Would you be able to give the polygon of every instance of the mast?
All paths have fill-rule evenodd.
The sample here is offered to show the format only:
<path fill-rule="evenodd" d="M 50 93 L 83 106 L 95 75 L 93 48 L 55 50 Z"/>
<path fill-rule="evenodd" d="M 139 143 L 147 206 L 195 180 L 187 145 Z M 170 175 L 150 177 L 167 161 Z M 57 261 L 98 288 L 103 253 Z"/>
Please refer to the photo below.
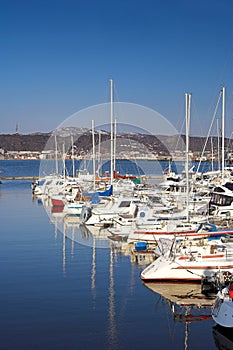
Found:
<path fill-rule="evenodd" d="M 212 136 L 210 140 L 211 142 L 211 163 L 212 169 L 211 167 L 213 173 L 214 170 L 213 157 L 214 157 L 213 148 L 213 141 Z"/>
<path fill-rule="evenodd" d="M 217 144 L 218 160 L 218 170 L 220 173 L 220 142 L 219 137 L 220 139 L 219 132 L 219 121 L 217 118 Z"/>
<path fill-rule="evenodd" d="M 100 129 L 98 133 L 99 137 L 98 150 L 98 171 L 97 169 L 98 173 L 98 176 L 100 176 L 101 160 L 101 152 L 100 154 L 101 148 L 101 133 Z"/>
<path fill-rule="evenodd" d="M 58 152 L 57 141 L 57 137 L 55 132 L 55 167 L 56 175 L 58 175 Z"/>
<path fill-rule="evenodd" d="M 117 125 L 117 121 L 115 117 L 114 124 L 114 145 L 113 160 L 113 172 L 117 171 L 116 170 L 116 135 L 117 135 L 116 131 Z"/>
<path fill-rule="evenodd" d="M 225 144 L 224 145 L 225 139 L 225 87 L 223 87 L 222 90 L 222 180 L 223 182 L 224 174 L 224 160 L 225 156 L 224 152 Z"/>
<path fill-rule="evenodd" d="M 96 171 L 95 162 L 95 137 L 94 124 L 94 120 L 92 120 L 92 135 L 93 151 L 93 179 L 94 191 L 95 189 L 95 175 Z"/>
<path fill-rule="evenodd" d="M 197 169 L 196 173 L 198 173 L 202 160 L 202 158 L 204 154 L 207 144 L 210 134 L 213 124 L 214 121 L 217 113 L 220 101 L 222 96 L 222 91 L 219 95 L 218 99 L 214 112 L 210 126 L 208 132 L 206 140 L 202 151 L 199 163 Z M 217 132 L 218 130 L 218 118 L 217 120 Z M 218 154 L 218 159 L 220 159 L 219 152 Z M 219 142 L 218 144 L 218 153 L 219 151 Z M 219 134 L 218 136 L 218 143 L 219 141 Z M 218 171 L 220 169 L 219 167 Z"/>
<path fill-rule="evenodd" d="M 191 94 L 186 93 L 185 95 L 186 109 L 186 161 L 185 165 L 186 179 L 186 198 L 187 204 L 186 202 L 187 210 L 187 221 L 189 221 L 189 141 L 190 123 L 190 116 L 191 98 Z"/>
<path fill-rule="evenodd" d="M 66 157 L 65 150 L 65 145 L 63 142 L 63 177 L 65 178 L 66 173 L 65 158 Z"/>
<path fill-rule="evenodd" d="M 74 157 L 74 146 L 73 135 L 71 135 L 72 150 L 72 173 L 73 179 L 75 176 L 75 172 Z"/>
<path fill-rule="evenodd" d="M 114 80 L 110 79 L 110 131 L 111 135 L 110 144 L 110 153 L 111 151 L 110 160 L 110 182 L 112 186 L 113 180 L 113 153 L 114 149 L 113 128 L 113 81 Z"/>

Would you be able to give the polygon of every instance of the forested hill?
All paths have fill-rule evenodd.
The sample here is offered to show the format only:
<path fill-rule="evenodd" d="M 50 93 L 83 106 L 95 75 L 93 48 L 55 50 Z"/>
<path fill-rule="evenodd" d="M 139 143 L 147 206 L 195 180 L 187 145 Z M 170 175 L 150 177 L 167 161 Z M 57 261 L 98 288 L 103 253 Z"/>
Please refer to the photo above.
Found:
<path fill-rule="evenodd" d="M 4 149 L 6 151 L 37 151 L 41 152 L 44 148 L 51 134 L 47 133 L 39 133 L 37 134 L 24 134 L 26 135 L 20 134 L 0 134 L 0 148 Z"/>
<path fill-rule="evenodd" d="M 34 134 L 0 134 L 0 147 L 6 151 L 35 151 L 42 152 L 52 133 L 36 133 Z M 145 134 L 130 133 L 128 134 L 120 134 L 116 136 L 118 138 L 134 140 L 138 145 L 142 144 L 146 146 L 149 151 L 167 153 L 167 150 L 184 150 L 185 139 L 185 135 L 177 136 L 157 136 Z M 85 131 L 74 136 L 74 142 L 78 149 L 87 150 L 92 148 L 92 136 L 90 131 Z M 207 138 L 190 136 L 190 144 L 189 149 L 193 152 L 202 152 Z M 221 146 L 221 140 L 218 140 L 216 136 L 208 140 L 206 150 L 211 151 L 211 147 L 216 150 L 219 143 Z M 233 140 L 229 139 L 225 139 L 225 149 L 231 152 L 233 148 Z M 109 140 L 110 136 L 108 132 L 103 132 L 101 136 L 101 142 Z M 98 144 L 98 134 L 96 131 L 95 139 L 95 143 Z M 70 135 L 65 134 L 58 137 L 70 138 Z"/>

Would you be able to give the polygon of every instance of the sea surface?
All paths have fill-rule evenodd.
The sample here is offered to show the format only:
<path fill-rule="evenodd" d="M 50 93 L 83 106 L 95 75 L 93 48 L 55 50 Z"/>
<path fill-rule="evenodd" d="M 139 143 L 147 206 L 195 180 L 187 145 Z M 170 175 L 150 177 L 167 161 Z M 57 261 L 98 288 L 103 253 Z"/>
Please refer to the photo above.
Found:
<path fill-rule="evenodd" d="M 0 257 L 1 261 L 0 298 L 1 309 L 0 326 L 0 350 L 50 350 L 54 349 L 85 350 L 99 349 L 103 350 L 196 349 L 220 349 L 224 342 L 210 315 L 210 307 L 189 307 L 172 308 L 171 301 L 144 285 L 140 278 L 140 273 L 147 263 L 135 263 L 130 255 L 103 235 L 95 235 L 82 229 L 74 222 L 67 222 L 67 227 L 62 230 L 58 229 L 61 222 L 59 215 L 49 216 L 40 200 L 32 197 L 30 181 L 2 181 L 0 188 L 0 211 L 1 215 L 0 238 Z M 0 161 L 1 176 L 39 175 L 39 161 Z M 166 294 L 173 293 L 168 287 Z"/>

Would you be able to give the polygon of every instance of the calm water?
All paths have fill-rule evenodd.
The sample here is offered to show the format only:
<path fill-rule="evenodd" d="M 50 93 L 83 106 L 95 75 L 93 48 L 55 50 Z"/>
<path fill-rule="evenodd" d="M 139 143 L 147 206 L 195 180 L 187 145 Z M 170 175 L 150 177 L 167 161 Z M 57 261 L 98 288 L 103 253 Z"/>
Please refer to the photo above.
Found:
<path fill-rule="evenodd" d="M 0 241 L 1 276 L 0 297 L 1 307 L 0 330 L 0 348 L 5 350 L 30 349 L 65 349 L 86 350 L 99 348 L 103 350 L 154 349 L 216 349 L 213 333 L 214 323 L 210 317 L 202 321 L 185 323 L 175 320 L 168 302 L 158 294 L 143 285 L 139 276 L 144 266 L 131 262 L 131 255 L 124 254 L 109 244 L 109 239 L 100 237 L 95 239 L 79 229 L 76 224 L 67 223 L 66 236 L 59 228 L 60 216 L 49 217 L 40 202 L 32 198 L 30 186 L 30 182 L 7 181 L 0 184 L 0 206 L 1 218 Z M 0 168 L 4 170 L 5 175 L 35 175 L 38 170 L 38 162 L 5 162 L 0 162 Z M 207 309 L 195 310 L 196 314 L 209 315 L 211 310 Z"/>

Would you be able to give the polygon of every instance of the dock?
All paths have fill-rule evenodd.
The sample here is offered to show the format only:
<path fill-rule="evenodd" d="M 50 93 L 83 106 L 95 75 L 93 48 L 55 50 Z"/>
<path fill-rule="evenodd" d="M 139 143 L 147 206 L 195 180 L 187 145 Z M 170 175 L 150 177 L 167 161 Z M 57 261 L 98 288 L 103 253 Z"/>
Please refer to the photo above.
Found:
<path fill-rule="evenodd" d="M 38 180 L 39 178 L 39 176 L 0 176 L 0 180 L 2 181 L 7 180 Z M 142 175 L 137 177 L 143 180 L 144 179 L 148 180 L 149 179 L 155 179 L 159 180 L 163 178 L 163 176 L 161 175 Z"/>
<path fill-rule="evenodd" d="M 29 180 L 34 181 L 39 179 L 39 176 L 3 176 L 5 177 L 1 176 L 0 179 L 0 181 L 4 181 L 19 180 Z"/>

